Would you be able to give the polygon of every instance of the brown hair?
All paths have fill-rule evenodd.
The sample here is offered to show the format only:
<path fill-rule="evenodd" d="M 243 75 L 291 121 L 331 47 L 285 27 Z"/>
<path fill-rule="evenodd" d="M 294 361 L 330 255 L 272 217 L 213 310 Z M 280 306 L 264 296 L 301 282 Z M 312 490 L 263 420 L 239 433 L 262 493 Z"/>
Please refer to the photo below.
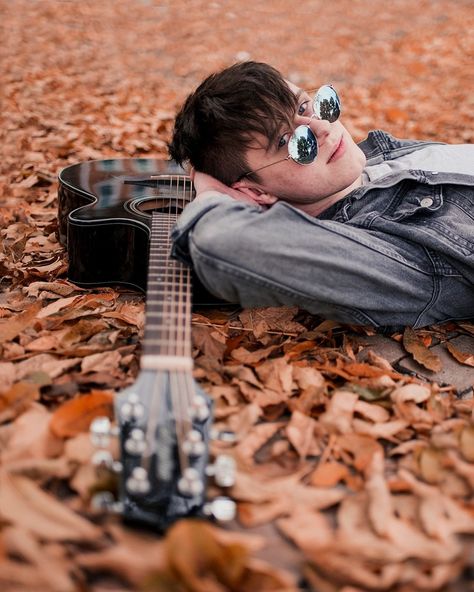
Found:
<path fill-rule="evenodd" d="M 279 72 L 267 64 L 250 61 L 236 64 L 205 79 L 187 99 L 177 115 L 172 140 L 169 146 L 170 156 L 180 164 L 188 162 L 197 170 L 212 175 L 229 186 L 250 170 L 244 153 L 255 140 L 255 134 L 260 134 L 268 141 L 263 148 L 267 149 L 276 142 L 283 126 L 291 126 L 296 108 L 296 98 Z M 247 177 L 258 182 L 258 174 L 252 174 Z"/>

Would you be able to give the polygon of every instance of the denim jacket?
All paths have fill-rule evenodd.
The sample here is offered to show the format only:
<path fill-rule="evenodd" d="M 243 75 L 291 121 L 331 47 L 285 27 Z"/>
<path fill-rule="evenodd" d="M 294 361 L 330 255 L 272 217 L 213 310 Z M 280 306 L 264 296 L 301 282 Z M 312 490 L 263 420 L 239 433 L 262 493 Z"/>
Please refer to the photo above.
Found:
<path fill-rule="evenodd" d="M 373 325 L 377 327 L 410 325 L 418 327 L 437 322 L 474 316 L 474 162 L 473 175 L 435 171 L 409 170 L 387 176 L 356 189 L 315 218 L 284 202 L 278 202 L 267 210 L 237 201 L 223 194 L 210 194 L 188 205 L 173 230 L 173 255 L 192 264 L 198 276 L 210 292 L 230 302 L 239 302 L 245 307 L 295 304 L 313 313 L 344 322 Z M 397 139 L 380 130 L 375 130 L 360 145 L 370 165 L 399 157 L 434 143 Z"/>

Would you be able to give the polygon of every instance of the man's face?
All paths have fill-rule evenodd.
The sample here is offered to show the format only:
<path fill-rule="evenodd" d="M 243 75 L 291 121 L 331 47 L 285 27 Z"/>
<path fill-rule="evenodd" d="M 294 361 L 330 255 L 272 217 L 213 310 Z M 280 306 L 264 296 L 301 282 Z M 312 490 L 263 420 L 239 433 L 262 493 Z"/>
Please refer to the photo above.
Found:
<path fill-rule="evenodd" d="M 317 159 L 309 165 L 301 165 L 289 159 L 278 163 L 259 171 L 261 182 L 253 186 L 282 200 L 307 209 L 311 204 L 324 203 L 326 207 L 349 192 L 360 183 L 360 177 L 366 161 L 365 155 L 339 120 L 332 123 L 324 120 L 310 119 L 312 112 L 312 97 L 288 81 L 289 86 L 298 97 L 298 105 L 293 126 L 308 124 L 317 138 L 319 149 Z M 288 141 L 293 129 L 283 130 L 275 145 L 266 150 L 262 138 L 256 138 L 255 147 L 250 148 L 246 155 L 251 171 L 285 158 L 288 154 Z"/>

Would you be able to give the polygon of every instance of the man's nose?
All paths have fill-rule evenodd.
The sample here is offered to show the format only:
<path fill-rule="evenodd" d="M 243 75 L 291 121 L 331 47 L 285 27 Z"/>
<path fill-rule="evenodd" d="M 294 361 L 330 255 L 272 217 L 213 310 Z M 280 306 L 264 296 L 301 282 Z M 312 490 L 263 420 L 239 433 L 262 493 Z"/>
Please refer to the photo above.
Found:
<path fill-rule="evenodd" d="M 319 119 L 314 115 L 309 118 L 308 125 L 315 135 L 317 139 L 320 146 L 322 146 L 329 135 L 331 131 L 331 125 L 330 121 Z"/>

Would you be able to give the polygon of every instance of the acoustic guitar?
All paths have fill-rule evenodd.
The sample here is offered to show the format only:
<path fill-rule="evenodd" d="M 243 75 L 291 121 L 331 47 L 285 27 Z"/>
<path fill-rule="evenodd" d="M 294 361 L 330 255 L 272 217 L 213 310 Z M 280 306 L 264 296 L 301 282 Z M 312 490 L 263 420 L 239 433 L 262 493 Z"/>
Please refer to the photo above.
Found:
<path fill-rule="evenodd" d="M 210 398 L 195 382 L 192 375 L 193 362 L 191 352 L 191 287 L 197 287 L 198 300 L 211 303 L 212 299 L 198 282 L 193 283 L 190 268 L 170 256 L 171 247 L 170 232 L 180 213 L 194 195 L 191 181 L 176 164 L 155 159 L 112 159 L 85 162 L 67 167 L 59 173 L 59 238 L 68 248 L 70 281 L 85 287 L 121 284 L 146 291 L 145 328 L 139 374 L 135 383 L 118 394 L 115 403 L 116 427 L 112 428 L 109 418 L 97 418 L 91 425 L 92 438 L 98 449 L 93 462 L 119 473 L 119 493 L 116 499 L 105 493 L 99 499 L 102 506 L 122 513 L 125 519 L 162 530 L 178 518 L 186 516 L 213 516 L 220 520 L 233 519 L 235 503 L 224 495 L 206 503 L 205 494 L 207 476 L 212 475 L 219 486 L 226 488 L 233 484 L 235 469 L 232 457 L 220 454 L 211 465 L 209 459 L 209 441 L 212 436 L 231 441 L 232 433 L 212 434 L 212 404 Z M 119 436 L 120 462 L 114 461 L 107 449 L 112 435 Z"/>

